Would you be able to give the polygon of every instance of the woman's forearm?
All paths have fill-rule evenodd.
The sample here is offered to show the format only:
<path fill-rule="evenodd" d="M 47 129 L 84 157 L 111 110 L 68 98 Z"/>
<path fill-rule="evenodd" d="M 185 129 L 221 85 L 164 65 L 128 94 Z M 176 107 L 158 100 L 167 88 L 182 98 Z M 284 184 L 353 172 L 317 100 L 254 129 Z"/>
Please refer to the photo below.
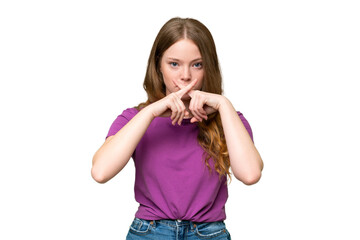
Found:
<path fill-rule="evenodd" d="M 108 137 L 108 138 L 95 154 L 93 158 L 93 163 L 91 172 L 93 177 L 97 182 L 102 183 L 106 182 L 112 178 L 123 169 L 128 162 L 132 155 L 136 147 L 143 136 L 154 117 L 151 111 L 150 112 L 148 106 L 138 113 L 118 132 L 114 136 Z"/>
<path fill-rule="evenodd" d="M 253 143 L 250 136 L 230 101 L 225 97 L 221 104 L 218 110 L 220 114 L 223 127 L 229 155 L 231 168 L 234 175 L 237 179 L 248 185 L 256 183 L 261 177 L 261 172 L 263 168 L 263 162 L 259 153 Z"/>
<path fill-rule="evenodd" d="M 131 119 L 118 133 L 113 136 L 108 138 L 105 142 L 95 154 L 93 158 L 92 177 L 98 182 L 102 183 L 106 182 L 120 172 L 127 163 L 150 124 L 155 117 L 170 117 L 173 124 L 178 123 L 180 124 L 185 115 L 186 109 L 182 100 L 180 99 L 194 87 L 197 82 L 196 80 L 178 91 L 169 94 L 165 97 L 151 104 L 144 108 Z"/>

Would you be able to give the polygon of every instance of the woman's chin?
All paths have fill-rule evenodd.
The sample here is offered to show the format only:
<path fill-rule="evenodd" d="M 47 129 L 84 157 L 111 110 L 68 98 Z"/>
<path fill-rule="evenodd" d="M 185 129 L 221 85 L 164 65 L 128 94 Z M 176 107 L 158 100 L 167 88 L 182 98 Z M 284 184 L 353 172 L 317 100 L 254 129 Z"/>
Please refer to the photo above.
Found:
<path fill-rule="evenodd" d="M 184 94 L 181 99 L 181 100 L 186 101 L 186 100 L 190 100 L 191 98 L 188 94 Z"/>

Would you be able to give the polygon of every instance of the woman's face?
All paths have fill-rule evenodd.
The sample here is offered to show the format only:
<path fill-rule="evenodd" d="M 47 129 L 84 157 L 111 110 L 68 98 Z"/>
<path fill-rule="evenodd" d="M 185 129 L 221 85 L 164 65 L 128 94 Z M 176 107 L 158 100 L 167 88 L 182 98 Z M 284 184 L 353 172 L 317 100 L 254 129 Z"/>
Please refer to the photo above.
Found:
<path fill-rule="evenodd" d="M 196 79 L 198 80 L 193 90 L 200 90 L 202 86 L 203 81 L 204 71 L 202 63 L 202 57 L 198 48 L 196 44 L 191 40 L 187 39 L 183 39 L 178 41 L 169 47 L 164 53 L 161 60 L 160 69 L 162 73 L 163 79 L 166 86 L 166 95 L 177 91 L 181 89 L 175 85 L 173 81 L 180 82 L 185 86 Z M 187 93 L 183 98 L 183 101 L 190 98 Z"/>

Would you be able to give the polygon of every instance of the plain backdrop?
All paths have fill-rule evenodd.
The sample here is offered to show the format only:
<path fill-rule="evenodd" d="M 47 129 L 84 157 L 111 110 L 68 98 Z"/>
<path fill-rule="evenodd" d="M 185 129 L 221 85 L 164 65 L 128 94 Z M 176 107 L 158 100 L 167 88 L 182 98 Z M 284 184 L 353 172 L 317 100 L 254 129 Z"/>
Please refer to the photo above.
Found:
<path fill-rule="evenodd" d="M 229 198 L 226 206 L 227 218 L 225 222 L 233 239 L 259 240 L 264 239 L 360 239 L 359 121 L 360 37 L 360 10 L 358 1 L 307 0 L 297 1 L 160 1 L 89 1 L 72 0 L 51 1 L 0 1 L 0 122 L 0 192 L 0 239 L 124 239 L 138 206 L 134 198 L 134 165 L 132 159 L 121 173 L 104 185 L 96 183 L 90 175 L 92 157 L 103 142 L 112 122 L 123 110 L 147 99 L 142 87 L 147 61 L 154 39 L 162 25 L 173 16 L 197 18 L 210 29 L 215 40 L 224 80 L 224 94 L 247 119 L 252 127 L 255 144 L 265 163 L 262 179 L 256 185 L 246 186 L 234 178 L 229 187 Z"/>

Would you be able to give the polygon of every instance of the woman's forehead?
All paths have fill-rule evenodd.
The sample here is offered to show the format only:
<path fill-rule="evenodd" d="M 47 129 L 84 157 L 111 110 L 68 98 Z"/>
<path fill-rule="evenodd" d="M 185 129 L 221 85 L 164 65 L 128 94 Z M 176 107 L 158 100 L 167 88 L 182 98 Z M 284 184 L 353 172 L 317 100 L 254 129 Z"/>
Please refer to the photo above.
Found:
<path fill-rule="evenodd" d="M 164 53 L 164 57 L 166 58 L 170 58 L 180 60 L 188 60 L 201 59 L 201 54 L 198 47 L 192 40 L 186 39 L 181 39 L 169 47 Z"/>

